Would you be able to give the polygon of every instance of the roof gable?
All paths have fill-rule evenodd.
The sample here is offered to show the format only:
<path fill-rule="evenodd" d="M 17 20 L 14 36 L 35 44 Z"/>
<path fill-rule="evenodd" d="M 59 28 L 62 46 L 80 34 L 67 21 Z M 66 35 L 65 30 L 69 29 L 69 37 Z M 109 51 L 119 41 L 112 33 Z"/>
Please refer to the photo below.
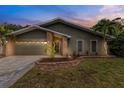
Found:
<path fill-rule="evenodd" d="M 37 24 L 38 25 L 42 27 L 50 25 L 57 23 L 62 23 L 66 25 L 68 25 L 72 27 L 79 28 L 79 27 L 85 30 L 92 30 L 88 28 L 74 23 L 69 21 L 58 18 L 55 19 L 51 20 L 46 22 Z"/>
<path fill-rule="evenodd" d="M 9 35 L 17 35 L 25 33 L 31 31 L 35 29 L 41 29 L 42 30 L 51 32 L 57 34 L 70 38 L 72 37 L 69 35 L 64 34 L 59 32 L 56 32 L 56 31 L 45 28 L 41 27 L 37 25 L 32 25 L 34 26 L 31 26 L 18 30 L 8 34 Z"/>
<path fill-rule="evenodd" d="M 65 20 L 64 20 L 60 18 L 57 18 L 53 19 L 49 21 L 42 23 L 36 25 L 38 25 L 42 27 L 48 26 L 59 22 L 60 23 L 64 23 L 62 24 L 68 25 L 75 28 L 82 30 L 93 35 L 97 36 L 104 37 L 104 34 L 100 32 L 93 31 L 93 30 L 87 27 L 83 26 L 80 25 L 73 22 L 72 22 Z M 115 38 L 113 36 L 107 35 L 107 38 L 111 39 L 109 38 Z"/>
<path fill-rule="evenodd" d="M 34 25 L 21 29 L 8 34 L 9 35 L 16 35 L 24 33 L 29 31 L 33 29 L 37 29 L 36 28 L 46 31 L 50 31 L 50 32 L 65 36 L 69 38 L 71 38 L 71 36 L 66 34 L 61 33 L 50 29 L 44 28 L 45 26 L 53 24 L 58 22 L 62 23 L 66 25 L 68 25 L 75 28 L 82 30 L 93 35 L 103 37 L 104 36 L 103 33 L 99 32 L 96 32 L 86 27 L 76 24 L 72 22 L 67 21 L 59 18 L 57 18 L 46 22 Z M 108 40 L 109 39 L 114 38 L 113 36 L 107 35 Z"/>

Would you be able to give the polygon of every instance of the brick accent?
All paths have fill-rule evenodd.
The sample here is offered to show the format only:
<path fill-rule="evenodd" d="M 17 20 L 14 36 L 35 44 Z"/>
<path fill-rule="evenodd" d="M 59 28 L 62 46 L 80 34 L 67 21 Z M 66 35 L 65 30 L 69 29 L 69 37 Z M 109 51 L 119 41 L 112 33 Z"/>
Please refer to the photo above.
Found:
<path fill-rule="evenodd" d="M 51 45 L 52 45 L 53 39 L 53 34 L 51 32 L 47 32 L 47 43 Z M 49 51 L 47 51 L 47 54 L 50 55 Z"/>
<path fill-rule="evenodd" d="M 8 41 L 6 45 L 5 55 L 7 56 L 11 56 L 14 55 L 15 48 L 14 45 L 14 40 L 13 42 L 12 37 L 9 37 Z"/>
<path fill-rule="evenodd" d="M 81 59 L 77 59 L 70 61 L 56 62 L 43 62 L 45 63 L 41 62 L 43 63 L 37 62 L 36 61 L 36 65 L 40 70 L 47 71 L 53 71 L 54 70 L 67 68 L 71 67 L 76 66 L 80 63 Z"/>
<path fill-rule="evenodd" d="M 62 37 L 62 55 L 64 56 L 68 56 L 68 45 L 67 38 L 66 37 Z"/>

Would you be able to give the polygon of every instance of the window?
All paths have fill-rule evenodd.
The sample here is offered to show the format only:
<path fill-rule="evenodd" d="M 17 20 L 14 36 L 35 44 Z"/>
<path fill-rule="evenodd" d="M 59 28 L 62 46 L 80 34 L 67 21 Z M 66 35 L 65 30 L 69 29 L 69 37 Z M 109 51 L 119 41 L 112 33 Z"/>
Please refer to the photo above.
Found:
<path fill-rule="evenodd" d="M 82 40 L 77 40 L 77 53 L 78 55 L 82 55 L 84 50 L 83 51 L 84 45 L 84 41 Z"/>
<path fill-rule="evenodd" d="M 91 52 L 93 53 L 97 53 L 97 40 L 91 40 Z"/>

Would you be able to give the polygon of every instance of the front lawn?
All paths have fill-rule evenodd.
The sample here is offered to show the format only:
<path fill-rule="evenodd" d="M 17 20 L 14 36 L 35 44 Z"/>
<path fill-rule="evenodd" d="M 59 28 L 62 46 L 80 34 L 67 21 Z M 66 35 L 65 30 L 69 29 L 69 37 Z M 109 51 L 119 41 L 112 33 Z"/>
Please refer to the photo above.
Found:
<path fill-rule="evenodd" d="M 77 87 L 81 88 L 86 87 L 124 87 L 124 58 L 86 58 L 82 60 L 82 61 L 78 66 L 71 68 L 58 70 L 58 71 L 47 72 L 41 71 L 37 68 L 35 67 L 27 73 L 19 80 L 12 86 L 10 87 L 19 87 L 23 88 L 32 87 L 41 87 L 45 88 L 48 87 L 61 88 L 66 87 L 68 88 L 73 87 Z"/>

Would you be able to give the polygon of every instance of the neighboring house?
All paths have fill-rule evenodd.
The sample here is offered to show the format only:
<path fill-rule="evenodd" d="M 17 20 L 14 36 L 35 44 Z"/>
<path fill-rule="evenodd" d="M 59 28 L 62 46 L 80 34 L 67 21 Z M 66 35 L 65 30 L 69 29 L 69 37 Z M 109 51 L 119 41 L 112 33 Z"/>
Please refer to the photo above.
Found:
<path fill-rule="evenodd" d="M 56 54 L 59 55 L 67 56 L 68 55 L 94 55 L 105 56 L 107 55 L 107 51 L 104 46 L 104 44 L 103 35 L 100 33 L 92 31 L 92 30 L 73 23 L 62 19 L 55 19 L 48 22 L 31 26 L 27 27 L 17 31 L 13 32 L 8 35 L 8 42 L 6 46 L 6 56 L 15 55 L 47 55 L 50 53 L 46 52 L 46 47 L 44 46 L 48 43 L 52 45 L 53 43 L 55 44 Z"/>

